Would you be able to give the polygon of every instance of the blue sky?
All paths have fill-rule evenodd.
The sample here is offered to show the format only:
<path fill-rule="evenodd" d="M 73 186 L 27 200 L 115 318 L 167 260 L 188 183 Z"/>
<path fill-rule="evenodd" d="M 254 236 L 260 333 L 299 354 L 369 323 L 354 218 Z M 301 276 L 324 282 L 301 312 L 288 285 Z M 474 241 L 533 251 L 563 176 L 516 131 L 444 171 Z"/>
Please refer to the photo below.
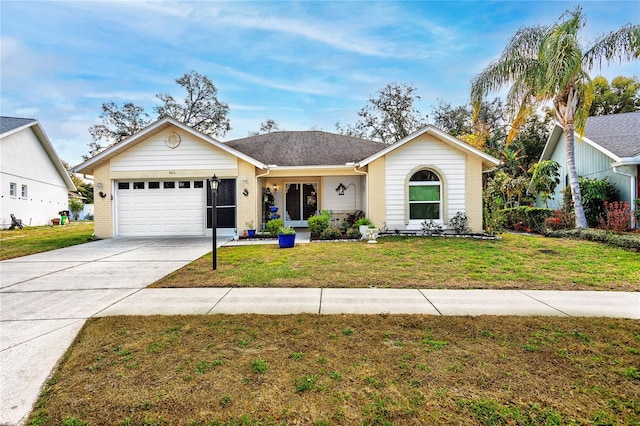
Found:
<path fill-rule="evenodd" d="M 520 27 L 554 23 L 564 11 L 581 4 L 587 16 L 587 26 L 581 31 L 586 43 L 629 22 L 640 23 L 640 1 L 544 2 L 511 1 L 313 2 L 222 2 L 204 1 L 188 2 L 0 1 L 1 83 L 0 113 L 6 116 L 33 117 L 40 121 L 62 160 L 78 165 L 91 140 L 87 128 L 98 123 L 101 104 L 109 100 L 121 104 L 130 100 L 152 112 L 156 93 L 166 92 L 180 98 L 183 93 L 174 80 L 192 69 L 209 77 L 218 89 L 218 99 L 229 104 L 232 129 L 221 141 L 245 137 L 267 118 L 275 119 L 284 130 L 307 130 L 313 128 L 333 132 L 337 121 L 347 125 L 357 121 L 357 113 L 377 91 L 392 82 L 413 84 L 421 97 L 417 107 L 427 115 L 441 98 L 455 106 L 468 103 L 470 80 L 501 53 L 509 37 Z M 640 75 L 639 63 L 634 62 L 594 70 L 592 77 L 601 74 L 607 77 Z"/>

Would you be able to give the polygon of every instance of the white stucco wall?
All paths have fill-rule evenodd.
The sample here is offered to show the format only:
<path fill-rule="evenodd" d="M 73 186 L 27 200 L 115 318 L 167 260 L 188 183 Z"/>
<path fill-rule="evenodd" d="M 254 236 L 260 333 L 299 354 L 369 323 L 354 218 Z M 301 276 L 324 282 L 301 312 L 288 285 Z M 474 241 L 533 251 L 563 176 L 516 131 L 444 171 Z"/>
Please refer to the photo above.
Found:
<path fill-rule="evenodd" d="M 10 214 L 12 213 L 27 225 L 35 226 L 50 224 L 50 220 L 58 216 L 58 212 L 68 208 L 68 188 L 43 147 L 31 128 L 27 128 L 21 131 L 2 138 L 0 142 L 0 213 L 1 227 L 6 229 L 11 223 Z M 17 193 L 15 197 L 10 196 L 10 182 L 16 183 Z M 21 189 L 24 184 L 27 188 L 27 196 L 22 198 Z"/>

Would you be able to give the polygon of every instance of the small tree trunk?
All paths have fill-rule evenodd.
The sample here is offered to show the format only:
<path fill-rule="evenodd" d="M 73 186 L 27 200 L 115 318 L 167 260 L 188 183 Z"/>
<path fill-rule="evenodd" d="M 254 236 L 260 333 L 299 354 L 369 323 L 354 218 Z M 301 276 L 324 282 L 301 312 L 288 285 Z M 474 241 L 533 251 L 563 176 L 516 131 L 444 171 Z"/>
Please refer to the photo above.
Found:
<path fill-rule="evenodd" d="M 587 222 L 582 201 L 581 193 L 578 180 L 578 176 L 575 161 L 575 148 L 574 127 L 573 123 L 564 125 L 565 145 L 566 162 L 568 171 L 569 183 L 571 189 L 572 199 L 574 205 L 575 219 L 575 228 L 588 228 Z"/>

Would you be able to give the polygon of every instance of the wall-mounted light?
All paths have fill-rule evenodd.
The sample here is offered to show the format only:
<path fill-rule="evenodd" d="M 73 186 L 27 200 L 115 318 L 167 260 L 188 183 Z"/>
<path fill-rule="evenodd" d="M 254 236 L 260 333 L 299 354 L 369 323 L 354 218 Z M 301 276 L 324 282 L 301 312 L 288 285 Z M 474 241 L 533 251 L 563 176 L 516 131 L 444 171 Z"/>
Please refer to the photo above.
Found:
<path fill-rule="evenodd" d="M 346 187 L 343 183 L 339 183 L 338 187 L 334 190 L 339 193 L 337 194 L 343 196 L 346 189 Z"/>
<path fill-rule="evenodd" d="M 277 184 L 273 184 L 273 189 L 274 193 L 278 191 L 278 186 Z"/>
<path fill-rule="evenodd" d="M 105 198 L 107 195 L 107 194 L 101 191 L 100 190 L 99 195 L 101 198 Z"/>
<path fill-rule="evenodd" d="M 102 182 L 98 182 L 97 185 L 97 189 L 101 190 L 103 189 L 103 185 Z"/>

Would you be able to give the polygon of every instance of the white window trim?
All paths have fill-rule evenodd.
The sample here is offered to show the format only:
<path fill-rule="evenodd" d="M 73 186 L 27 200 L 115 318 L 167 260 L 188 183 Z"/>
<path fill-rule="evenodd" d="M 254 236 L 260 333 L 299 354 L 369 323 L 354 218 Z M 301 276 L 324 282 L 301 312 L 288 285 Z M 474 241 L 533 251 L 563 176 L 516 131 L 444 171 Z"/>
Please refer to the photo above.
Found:
<path fill-rule="evenodd" d="M 17 198 L 17 183 L 13 182 L 10 182 L 10 189 L 9 193 L 11 198 Z"/>
<path fill-rule="evenodd" d="M 409 219 L 410 224 L 420 224 L 426 220 L 432 220 L 437 223 L 443 223 L 443 198 L 442 181 L 409 181 L 409 186 L 439 186 L 439 201 L 413 201 L 409 200 L 409 205 L 414 204 L 439 204 L 439 219 Z"/>
<path fill-rule="evenodd" d="M 447 181 L 445 175 L 437 166 L 430 164 L 423 164 L 415 167 L 409 171 L 405 178 L 405 224 L 408 229 L 420 229 L 422 222 L 429 219 L 410 219 L 409 203 L 410 205 L 409 187 L 413 184 L 423 185 L 430 181 L 423 181 L 411 182 L 410 179 L 416 173 L 423 170 L 427 170 L 432 172 L 441 180 L 438 182 L 433 182 L 440 185 L 440 207 L 439 211 L 440 219 L 434 219 L 433 222 L 446 226 L 447 208 L 447 202 L 446 198 L 447 190 Z"/>
<path fill-rule="evenodd" d="M 22 186 L 21 184 L 21 197 L 25 199 L 28 198 L 28 186 L 23 184 Z"/>

